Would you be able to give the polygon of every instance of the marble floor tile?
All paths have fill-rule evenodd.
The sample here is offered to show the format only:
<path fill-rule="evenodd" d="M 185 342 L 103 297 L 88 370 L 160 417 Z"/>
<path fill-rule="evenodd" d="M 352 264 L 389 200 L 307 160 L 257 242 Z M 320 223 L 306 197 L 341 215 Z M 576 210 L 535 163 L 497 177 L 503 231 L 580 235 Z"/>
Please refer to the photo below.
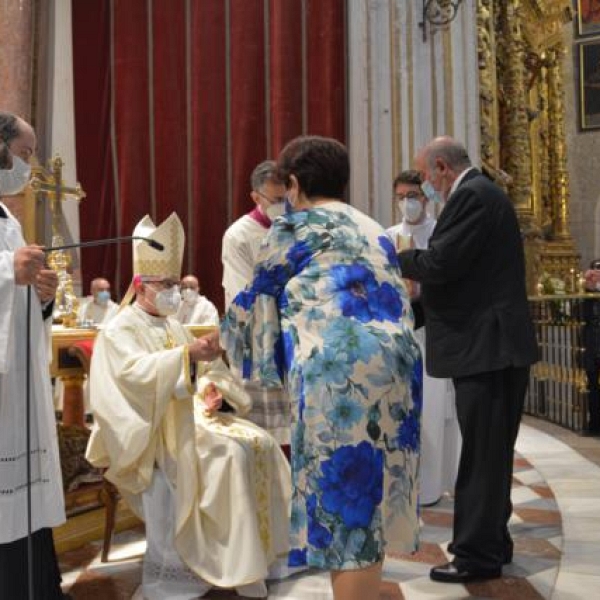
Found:
<path fill-rule="evenodd" d="M 503 569 L 504 576 L 500 579 L 462 585 L 440 584 L 429 580 L 429 571 L 433 565 L 445 562 L 452 557 L 447 552 L 447 544 L 452 537 L 453 497 L 445 494 L 437 505 L 421 509 L 421 549 L 413 555 L 389 555 L 384 564 L 380 600 L 469 600 L 496 598 L 503 600 L 575 600 L 600 597 L 600 439 L 581 443 L 572 432 L 556 431 L 547 423 L 535 428 L 537 421 L 527 418 L 520 431 L 514 465 L 513 512 L 510 522 L 510 531 L 515 543 L 513 563 Z M 115 535 L 109 563 L 100 563 L 101 542 L 93 542 L 78 550 L 62 554 L 59 558 L 64 577 L 63 588 L 77 600 L 143 600 L 139 587 L 141 580 L 141 565 L 145 544 L 143 527 Z M 329 574 L 312 570 L 269 584 L 269 600 L 332 600 Z M 231 600 L 240 598 L 231 590 L 210 590 L 207 600 Z M 583 455 L 594 458 L 597 449 L 597 464 Z"/>
<path fill-rule="evenodd" d="M 551 595 L 552 600 L 590 600 L 600 597 L 600 575 L 587 575 L 579 573 L 575 573 L 561 569 L 556 579 L 554 588 Z"/>
<path fill-rule="evenodd" d="M 541 571 L 527 577 L 528 582 L 536 589 L 542 598 L 551 598 L 557 576 L 559 570 L 557 565 L 556 567 Z"/>

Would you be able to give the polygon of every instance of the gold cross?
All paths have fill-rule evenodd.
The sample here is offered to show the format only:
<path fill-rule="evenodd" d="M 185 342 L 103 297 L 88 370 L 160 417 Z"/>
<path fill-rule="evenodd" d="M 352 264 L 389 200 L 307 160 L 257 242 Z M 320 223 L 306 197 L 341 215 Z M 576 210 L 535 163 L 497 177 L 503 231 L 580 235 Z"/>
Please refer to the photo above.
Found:
<path fill-rule="evenodd" d="M 57 155 L 52 159 L 48 161 L 48 170 L 40 166 L 32 168 L 32 174 L 31 187 L 36 196 L 40 193 L 46 194 L 50 200 L 50 207 L 52 218 L 52 235 L 59 235 L 62 212 L 61 202 L 69 198 L 73 198 L 78 201 L 86 196 L 79 183 L 76 183 L 75 187 L 69 187 L 64 185 L 62 177 L 62 168 L 64 164 L 61 158 Z"/>

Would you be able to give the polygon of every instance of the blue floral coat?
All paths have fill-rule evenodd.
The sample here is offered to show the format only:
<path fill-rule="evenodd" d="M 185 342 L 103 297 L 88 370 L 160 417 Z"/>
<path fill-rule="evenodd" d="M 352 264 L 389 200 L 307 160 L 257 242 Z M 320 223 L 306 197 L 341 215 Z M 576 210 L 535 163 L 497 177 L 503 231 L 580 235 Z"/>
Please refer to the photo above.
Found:
<path fill-rule="evenodd" d="M 336 570 L 363 568 L 383 559 L 385 551 L 408 552 L 416 549 L 418 537 L 417 479 L 421 409 L 421 358 L 412 334 L 412 317 L 392 243 L 377 223 L 349 205 L 336 202 L 277 218 L 265 239 L 252 284 L 234 299 L 222 327 L 222 337 L 232 368 L 247 379 L 260 381 L 267 386 L 284 382 L 292 400 L 292 466 L 293 492 L 290 563 Z"/>

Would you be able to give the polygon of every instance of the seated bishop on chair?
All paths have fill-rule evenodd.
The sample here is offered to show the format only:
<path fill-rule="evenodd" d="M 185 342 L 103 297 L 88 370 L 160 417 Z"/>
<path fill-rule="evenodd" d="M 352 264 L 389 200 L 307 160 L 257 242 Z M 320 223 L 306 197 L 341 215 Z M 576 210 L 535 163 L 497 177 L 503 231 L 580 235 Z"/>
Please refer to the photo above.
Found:
<path fill-rule="evenodd" d="M 147 547 L 143 568 L 143 594 L 148 600 L 170 598 L 185 600 L 203 596 L 212 586 L 233 587 L 245 597 L 266 597 L 265 578 L 286 572 L 288 546 L 288 510 L 291 488 L 289 465 L 274 439 L 262 429 L 236 416 L 250 410 L 250 400 L 223 362 L 217 336 L 195 339 L 173 316 L 180 301 L 178 288 L 184 245 L 184 229 L 174 213 L 157 228 L 147 216 L 138 225 L 132 235 L 149 237 L 165 245 L 163 253 L 140 241 L 133 244 L 135 302 L 121 310 L 96 337 L 90 377 L 91 403 L 95 424 L 86 455 L 93 465 L 108 468 L 105 477 L 115 484 L 128 504 L 146 523 Z M 224 401 L 234 412 L 218 411 Z"/>

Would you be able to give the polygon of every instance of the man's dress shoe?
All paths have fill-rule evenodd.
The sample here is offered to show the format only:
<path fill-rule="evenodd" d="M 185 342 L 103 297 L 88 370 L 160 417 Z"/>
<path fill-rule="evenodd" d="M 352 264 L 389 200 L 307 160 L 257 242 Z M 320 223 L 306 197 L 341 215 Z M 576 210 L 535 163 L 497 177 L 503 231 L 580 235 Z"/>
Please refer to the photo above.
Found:
<path fill-rule="evenodd" d="M 432 568 L 430 572 L 430 578 L 434 581 L 449 583 L 465 583 L 478 580 L 492 579 L 501 577 L 502 572 L 501 568 L 493 569 L 474 569 L 467 567 L 458 566 L 453 562 L 449 562 Z"/>

